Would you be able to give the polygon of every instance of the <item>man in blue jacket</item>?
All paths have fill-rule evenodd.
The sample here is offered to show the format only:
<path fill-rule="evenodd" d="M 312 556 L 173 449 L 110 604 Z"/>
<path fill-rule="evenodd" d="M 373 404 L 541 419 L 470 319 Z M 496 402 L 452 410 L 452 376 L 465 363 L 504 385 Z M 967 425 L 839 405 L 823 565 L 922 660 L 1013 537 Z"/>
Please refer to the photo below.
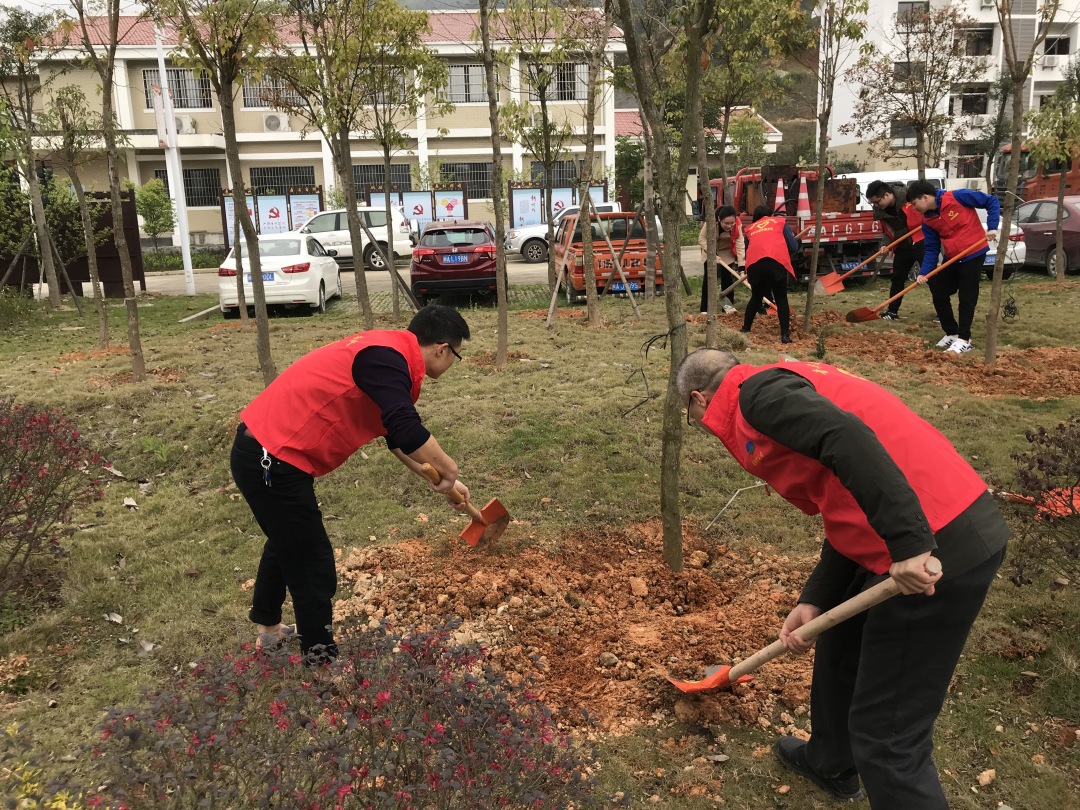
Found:
<path fill-rule="evenodd" d="M 906 198 L 922 216 L 925 251 L 918 278 L 919 283 L 929 283 L 934 307 L 945 335 L 936 345 L 949 352 L 964 353 L 971 350 L 971 330 L 988 243 L 983 245 L 929 279 L 925 277 L 937 266 L 940 251 L 949 260 L 982 239 L 997 241 L 1000 216 L 1000 204 L 997 198 L 981 192 L 968 190 L 944 191 L 925 181 L 914 181 L 908 187 Z M 976 211 L 977 207 L 988 211 L 985 233 Z M 958 317 L 954 314 L 951 299 L 954 293 L 958 295 Z"/>

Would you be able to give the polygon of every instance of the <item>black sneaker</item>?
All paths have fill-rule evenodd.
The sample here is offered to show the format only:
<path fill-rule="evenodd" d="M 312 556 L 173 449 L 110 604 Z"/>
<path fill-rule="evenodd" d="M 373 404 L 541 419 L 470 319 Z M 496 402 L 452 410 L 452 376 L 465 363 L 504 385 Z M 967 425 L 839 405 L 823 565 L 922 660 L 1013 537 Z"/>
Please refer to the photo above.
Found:
<path fill-rule="evenodd" d="M 884 312 L 886 313 L 882 313 L 881 318 L 884 320 L 898 320 L 901 318 L 897 312 L 889 311 Z"/>
<path fill-rule="evenodd" d="M 846 777 L 828 777 L 820 774 L 807 763 L 805 757 L 806 742 L 790 736 L 785 736 L 778 739 L 773 750 L 780 762 L 793 771 L 808 778 L 836 799 L 843 801 L 860 801 L 865 797 L 860 787 L 858 774 Z"/>

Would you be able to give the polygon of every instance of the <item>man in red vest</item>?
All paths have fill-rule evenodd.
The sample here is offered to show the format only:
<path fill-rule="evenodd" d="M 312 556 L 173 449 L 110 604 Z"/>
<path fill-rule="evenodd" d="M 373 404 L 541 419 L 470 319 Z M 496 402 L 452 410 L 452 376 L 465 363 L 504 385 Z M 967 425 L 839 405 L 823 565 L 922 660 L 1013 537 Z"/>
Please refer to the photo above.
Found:
<path fill-rule="evenodd" d="M 891 243 L 914 229 L 915 233 L 892 248 L 892 270 L 889 297 L 895 296 L 907 286 L 909 274 L 912 268 L 921 265 L 924 254 L 924 239 L 921 228 L 923 217 L 914 207 L 912 203 L 900 202 L 900 198 L 907 192 L 902 185 L 892 185 L 880 180 L 874 180 L 867 186 L 866 198 L 874 206 L 874 219 L 881 222 L 886 243 Z M 887 320 L 899 320 L 901 298 L 892 302 L 881 317 Z"/>
<path fill-rule="evenodd" d="M 751 286 L 752 293 L 744 315 L 744 322 L 741 332 L 749 334 L 756 314 L 766 296 L 771 296 L 776 307 L 780 326 L 781 342 L 790 343 L 789 327 L 790 313 L 787 296 L 788 277 L 795 278 L 792 257 L 799 249 L 799 244 L 783 216 L 770 217 L 765 206 L 758 206 L 753 213 L 753 223 L 744 230 L 747 243 L 745 258 L 747 269 L 747 278 Z"/>
<path fill-rule="evenodd" d="M 469 491 L 458 479 L 458 466 L 423 425 L 415 408 L 424 375 L 436 379 L 462 358 L 458 350 L 471 333 L 462 315 L 448 306 L 428 305 L 415 314 L 407 330 L 374 330 L 358 333 L 308 353 L 291 364 L 243 410 L 230 457 L 233 478 L 267 537 L 257 573 L 249 619 L 258 625 L 257 646 L 275 645 L 298 633 L 306 661 L 316 663 L 334 658 L 337 652 L 332 633 L 332 602 L 337 582 L 334 556 L 314 491 L 314 479 L 333 471 L 370 440 L 385 435 L 388 448 L 408 467 L 417 473 L 425 462 L 439 471 L 443 481 L 431 487 L 456 506 L 449 494 L 455 487 L 468 501 Z M 292 596 L 296 627 L 281 623 L 286 591 Z"/>
<path fill-rule="evenodd" d="M 821 514 L 825 536 L 819 561 L 778 635 L 793 653 L 810 649 L 793 631 L 827 610 L 891 575 L 903 592 L 818 636 L 811 696 L 812 734 L 808 742 L 783 736 L 773 748 L 781 762 L 841 800 L 861 799 L 860 776 L 873 810 L 948 810 L 933 759 L 933 727 L 967 636 L 1004 555 L 1009 531 L 984 482 L 945 437 L 880 386 L 821 363 L 794 362 L 758 367 L 742 364 L 729 352 L 704 348 L 687 356 L 676 378 L 679 393 L 688 403 L 688 417 L 719 438 L 738 463 L 806 514 Z M 942 574 L 930 575 L 924 567 L 931 554 L 942 562 Z"/>

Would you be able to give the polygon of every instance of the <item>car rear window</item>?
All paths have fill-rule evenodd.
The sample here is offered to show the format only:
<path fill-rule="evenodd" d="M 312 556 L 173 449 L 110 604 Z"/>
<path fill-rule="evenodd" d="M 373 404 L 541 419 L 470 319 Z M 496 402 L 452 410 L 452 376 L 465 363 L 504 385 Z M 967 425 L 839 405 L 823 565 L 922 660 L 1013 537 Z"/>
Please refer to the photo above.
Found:
<path fill-rule="evenodd" d="M 277 239 L 273 240 L 259 241 L 259 255 L 262 257 L 269 257 L 292 256 L 300 254 L 300 241 L 296 239 Z M 238 242 L 241 257 L 248 255 L 246 242 Z"/>
<path fill-rule="evenodd" d="M 487 244 L 491 241 L 486 231 L 480 228 L 472 229 L 463 229 L 430 230 L 425 232 L 421 238 L 420 245 L 430 247 L 463 247 Z"/>

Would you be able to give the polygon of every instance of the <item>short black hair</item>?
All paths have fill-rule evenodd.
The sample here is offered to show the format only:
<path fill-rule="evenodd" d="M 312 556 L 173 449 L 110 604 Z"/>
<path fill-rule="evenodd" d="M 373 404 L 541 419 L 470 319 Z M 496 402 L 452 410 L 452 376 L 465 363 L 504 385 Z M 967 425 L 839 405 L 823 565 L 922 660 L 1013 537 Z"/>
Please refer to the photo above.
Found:
<path fill-rule="evenodd" d="M 918 198 L 928 195 L 936 195 L 937 188 L 927 180 L 915 180 L 908 185 L 906 195 L 906 201 L 911 202 Z"/>
<path fill-rule="evenodd" d="M 431 304 L 421 308 L 412 319 L 407 329 L 417 337 L 419 345 L 423 346 L 446 343 L 456 347 L 470 338 L 470 329 L 462 315 L 454 308 L 442 305 Z"/>
<path fill-rule="evenodd" d="M 768 216 L 769 212 L 768 208 L 764 205 L 758 205 L 754 210 L 752 216 L 752 221 L 756 222 L 760 219 Z"/>
<path fill-rule="evenodd" d="M 724 205 L 716 209 L 716 219 L 719 221 L 728 217 L 737 217 L 737 213 L 734 207 L 730 205 Z"/>
<path fill-rule="evenodd" d="M 873 180 L 867 187 L 865 195 L 868 199 L 881 197 L 887 193 L 891 193 L 896 194 L 894 187 L 885 181 L 879 180 Z"/>

